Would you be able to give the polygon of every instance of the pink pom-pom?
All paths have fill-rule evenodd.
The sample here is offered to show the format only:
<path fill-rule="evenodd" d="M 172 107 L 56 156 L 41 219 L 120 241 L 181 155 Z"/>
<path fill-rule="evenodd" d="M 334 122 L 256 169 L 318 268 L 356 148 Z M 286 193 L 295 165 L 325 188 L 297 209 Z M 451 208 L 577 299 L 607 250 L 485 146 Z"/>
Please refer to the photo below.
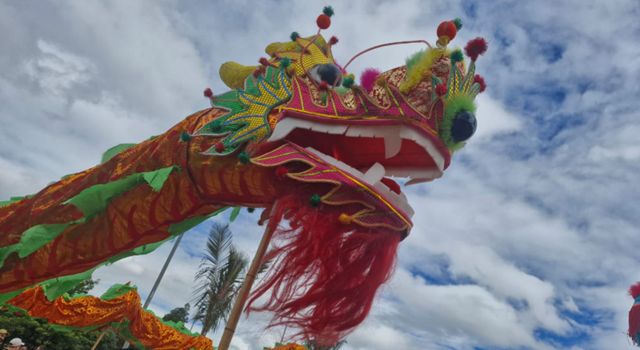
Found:
<path fill-rule="evenodd" d="M 486 90 L 486 83 L 483 77 L 479 75 L 475 75 L 474 78 L 474 83 L 478 83 L 480 87 L 480 92 L 482 92 Z"/>
<path fill-rule="evenodd" d="M 464 49 L 467 55 L 472 61 L 476 61 L 479 55 L 483 54 L 487 49 L 487 41 L 483 38 L 480 37 L 473 39 L 468 42 Z"/>
<path fill-rule="evenodd" d="M 333 45 L 337 44 L 339 40 L 338 39 L 336 36 L 332 36 L 329 41 L 329 45 Z"/>
<path fill-rule="evenodd" d="M 640 295 L 640 282 L 637 282 L 637 283 L 631 286 L 630 287 L 628 291 L 631 296 L 635 299 L 636 298 Z"/>
<path fill-rule="evenodd" d="M 367 68 L 362 74 L 360 80 L 361 86 L 368 92 L 369 92 L 373 89 L 375 82 L 379 76 L 380 75 L 380 71 L 374 68 Z"/>
<path fill-rule="evenodd" d="M 210 98 L 213 96 L 213 92 L 211 88 L 206 88 L 203 93 L 205 97 Z"/>

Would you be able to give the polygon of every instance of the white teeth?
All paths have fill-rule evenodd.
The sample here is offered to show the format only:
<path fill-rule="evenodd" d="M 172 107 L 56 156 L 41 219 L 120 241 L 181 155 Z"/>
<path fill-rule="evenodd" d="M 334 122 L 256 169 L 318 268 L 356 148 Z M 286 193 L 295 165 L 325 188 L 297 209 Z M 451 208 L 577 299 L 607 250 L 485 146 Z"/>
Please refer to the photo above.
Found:
<path fill-rule="evenodd" d="M 378 163 L 375 163 L 375 164 L 371 166 L 363 176 L 364 180 L 373 185 L 380 181 L 384 176 L 385 174 L 385 167 Z"/>
<path fill-rule="evenodd" d="M 385 136 L 384 140 L 385 150 L 385 158 L 387 159 L 391 158 L 395 156 L 400 152 L 402 143 L 402 139 L 401 139 L 400 135 L 396 134 L 397 135 L 389 136 Z"/>
<path fill-rule="evenodd" d="M 296 127 L 296 123 L 290 122 L 290 120 L 285 119 L 280 122 L 276 125 L 275 129 L 272 134 L 267 141 L 270 142 L 279 140 L 285 137 Z"/>

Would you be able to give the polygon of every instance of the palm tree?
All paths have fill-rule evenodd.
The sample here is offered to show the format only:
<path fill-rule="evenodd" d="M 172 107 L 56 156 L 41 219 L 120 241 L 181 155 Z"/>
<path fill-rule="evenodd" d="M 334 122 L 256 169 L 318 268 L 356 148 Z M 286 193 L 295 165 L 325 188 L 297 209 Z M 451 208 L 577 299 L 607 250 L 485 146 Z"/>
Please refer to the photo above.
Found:
<path fill-rule="evenodd" d="M 231 309 L 233 301 L 239 290 L 244 278 L 244 272 L 248 264 L 248 259 L 232 245 L 232 235 L 228 225 L 214 223 L 211 227 L 204 256 L 195 277 L 197 284 L 194 295 L 196 313 L 193 320 L 202 322 L 201 335 L 205 335 L 211 330 L 215 330 L 227 317 Z"/>

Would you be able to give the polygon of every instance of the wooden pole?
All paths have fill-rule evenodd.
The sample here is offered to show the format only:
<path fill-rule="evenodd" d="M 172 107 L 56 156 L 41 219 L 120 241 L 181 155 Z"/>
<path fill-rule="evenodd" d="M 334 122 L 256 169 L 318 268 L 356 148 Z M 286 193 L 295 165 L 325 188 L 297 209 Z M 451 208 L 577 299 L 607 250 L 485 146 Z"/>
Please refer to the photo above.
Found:
<path fill-rule="evenodd" d="M 249 295 L 252 286 L 258 272 L 262 264 L 262 261 L 267 249 L 272 236 L 277 224 L 275 221 L 270 219 L 261 240 L 248 272 L 232 309 L 217 350 L 228 350 L 241 314 Z"/>
<path fill-rule="evenodd" d="M 106 329 L 102 331 L 91 348 L 91 350 L 95 350 L 103 338 L 106 334 L 107 333 L 107 329 Z"/>

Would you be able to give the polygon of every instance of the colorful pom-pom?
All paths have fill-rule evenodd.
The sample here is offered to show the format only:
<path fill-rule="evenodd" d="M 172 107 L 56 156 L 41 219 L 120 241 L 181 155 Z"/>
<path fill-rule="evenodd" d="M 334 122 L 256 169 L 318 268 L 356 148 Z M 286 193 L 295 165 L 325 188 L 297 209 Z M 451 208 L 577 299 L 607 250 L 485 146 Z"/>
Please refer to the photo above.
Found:
<path fill-rule="evenodd" d="M 238 156 L 239 161 L 243 164 L 247 164 L 250 160 L 250 157 L 247 152 L 243 151 L 239 153 Z"/>
<path fill-rule="evenodd" d="M 456 18 L 451 22 L 453 22 L 456 27 L 456 28 L 458 31 L 462 28 L 463 24 L 461 19 L 460 18 Z"/>
<path fill-rule="evenodd" d="M 192 138 L 190 134 L 188 132 L 184 131 L 183 131 L 180 136 L 180 140 L 183 142 L 187 142 L 191 140 Z"/>
<path fill-rule="evenodd" d="M 210 130 L 214 132 L 219 132 L 222 128 L 222 120 L 220 119 L 216 119 L 211 123 Z"/>
<path fill-rule="evenodd" d="M 323 14 L 328 15 L 326 16 L 332 17 L 334 13 L 334 11 L 332 7 L 331 6 L 327 6 L 323 8 Z"/>
<path fill-rule="evenodd" d="M 285 57 L 280 60 L 280 67 L 284 69 L 288 68 L 291 64 L 291 59 L 287 57 Z"/>
<path fill-rule="evenodd" d="M 331 20 L 329 16 L 325 14 L 320 14 L 322 15 L 319 15 L 316 21 L 317 24 L 320 29 L 325 29 L 329 28 L 331 24 Z"/>
<path fill-rule="evenodd" d="M 321 81 L 318 85 L 319 89 L 322 90 L 328 90 L 329 86 L 327 82 L 325 81 Z"/>
<path fill-rule="evenodd" d="M 437 35 L 439 38 L 444 37 L 448 38 L 448 42 L 454 39 L 457 33 L 457 28 L 454 22 L 452 21 L 445 21 L 441 23 L 440 24 L 437 29 Z"/>
<path fill-rule="evenodd" d="M 299 33 L 294 31 L 290 34 L 290 38 L 292 41 L 296 41 L 300 36 Z"/>
<path fill-rule="evenodd" d="M 353 85 L 355 81 L 355 77 L 353 74 L 349 74 L 345 76 L 344 75 L 342 83 L 343 87 L 347 88 L 351 88 Z"/>
<path fill-rule="evenodd" d="M 254 78 L 257 78 L 266 71 L 265 66 L 261 65 L 253 71 L 253 74 Z"/>
<path fill-rule="evenodd" d="M 311 206 L 316 207 L 320 204 L 321 200 L 321 199 L 320 195 L 316 194 L 313 194 L 310 198 L 310 202 Z"/>
<path fill-rule="evenodd" d="M 284 166 L 278 166 L 275 171 L 276 176 L 281 179 L 285 178 L 285 177 L 289 172 L 288 168 L 287 168 Z"/>
<path fill-rule="evenodd" d="M 263 57 L 262 56 L 259 60 L 259 63 L 264 66 L 269 66 L 270 64 L 269 60 L 267 58 Z"/>
<path fill-rule="evenodd" d="M 250 213 L 253 213 L 255 210 L 255 208 L 250 207 L 248 209 L 247 207 L 247 211 Z"/>
<path fill-rule="evenodd" d="M 479 37 L 469 41 L 466 45 L 464 49 L 466 54 L 472 61 L 476 61 L 479 55 L 483 54 L 487 49 L 487 41 L 483 38 Z"/>
<path fill-rule="evenodd" d="M 373 89 L 374 85 L 380 74 L 380 71 L 374 68 L 367 68 L 362 74 L 360 79 L 360 83 L 363 88 L 368 92 L 369 92 Z"/>
<path fill-rule="evenodd" d="M 447 94 L 447 88 L 446 84 L 442 83 L 441 83 L 437 85 L 435 89 L 435 92 L 437 96 L 441 97 Z"/>
<path fill-rule="evenodd" d="M 485 81 L 483 77 L 480 75 L 475 75 L 474 78 L 474 83 L 475 83 L 479 84 L 480 88 L 479 92 L 480 91 L 481 92 L 485 91 L 487 86 Z"/>
<path fill-rule="evenodd" d="M 462 51 L 458 49 L 459 50 L 456 50 L 451 53 L 450 57 L 452 64 L 454 64 L 458 62 L 460 62 L 464 59 Z"/>
<path fill-rule="evenodd" d="M 338 219 L 341 223 L 346 225 L 351 223 L 353 219 L 352 216 L 349 215 L 345 213 L 341 213 L 338 218 Z"/>
<path fill-rule="evenodd" d="M 206 88 L 203 93 L 205 97 L 209 98 L 213 97 L 213 92 L 211 88 Z"/>
<path fill-rule="evenodd" d="M 629 293 L 634 299 L 640 296 L 640 282 L 638 282 L 631 286 L 630 287 L 628 291 Z"/>
<path fill-rule="evenodd" d="M 329 41 L 329 45 L 333 45 L 337 44 L 339 40 L 338 39 L 336 36 L 332 36 Z"/>
<path fill-rule="evenodd" d="M 225 146 L 224 143 L 220 142 L 218 142 L 214 145 L 214 150 L 215 148 L 216 152 L 221 153 L 225 150 Z"/>

